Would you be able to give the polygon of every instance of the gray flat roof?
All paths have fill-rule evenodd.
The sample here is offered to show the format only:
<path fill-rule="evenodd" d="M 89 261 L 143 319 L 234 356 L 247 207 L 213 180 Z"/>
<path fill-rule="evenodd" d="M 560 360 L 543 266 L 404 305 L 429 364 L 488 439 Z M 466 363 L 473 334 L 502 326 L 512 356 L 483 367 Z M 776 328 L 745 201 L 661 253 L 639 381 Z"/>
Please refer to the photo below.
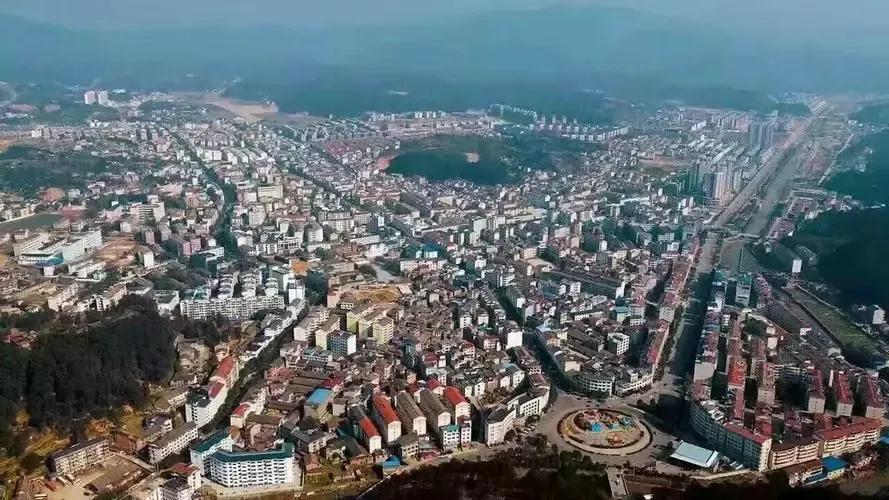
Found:
<path fill-rule="evenodd" d="M 687 463 L 703 468 L 710 468 L 714 466 L 719 457 L 719 453 L 715 451 L 704 448 L 685 442 L 681 442 L 677 448 L 671 456 L 671 458 Z"/>

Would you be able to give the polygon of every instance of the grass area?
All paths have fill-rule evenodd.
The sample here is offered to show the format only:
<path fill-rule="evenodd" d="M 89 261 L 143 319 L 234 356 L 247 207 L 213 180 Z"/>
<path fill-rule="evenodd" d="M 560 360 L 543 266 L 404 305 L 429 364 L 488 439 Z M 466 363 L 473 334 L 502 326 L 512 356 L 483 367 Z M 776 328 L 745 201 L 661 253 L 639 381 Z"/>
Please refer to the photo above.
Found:
<path fill-rule="evenodd" d="M 120 419 L 120 424 L 118 428 L 134 436 L 140 436 L 142 429 L 142 423 L 144 415 L 141 413 L 128 408 L 122 412 Z"/>
<path fill-rule="evenodd" d="M 852 323 L 847 317 L 831 307 L 826 306 L 820 302 L 802 293 L 795 296 L 802 303 L 828 327 L 837 337 L 841 344 L 845 347 L 861 348 L 871 350 L 877 347 L 876 343 L 861 330 Z"/>
<path fill-rule="evenodd" d="M 359 469 L 362 475 L 360 481 L 355 479 L 352 473 L 345 472 L 339 465 L 330 463 L 323 466 L 321 473 L 307 475 L 305 479 L 304 490 L 312 492 L 312 498 L 343 498 L 363 492 L 377 482 L 379 478 L 372 466 L 363 467 Z"/>
<path fill-rule="evenodd" d="M 47 457 L 54 452 L 62 448 L 68 444 L 68 436 L 58 434 L 55 430 L 51 430 L 42 434 L 28 444 L 24 452 L 18 457 L 6 457 L 0 461 L 0 477 L 18 475 L 22 469 L 22 460 L 27 456 Z"/>

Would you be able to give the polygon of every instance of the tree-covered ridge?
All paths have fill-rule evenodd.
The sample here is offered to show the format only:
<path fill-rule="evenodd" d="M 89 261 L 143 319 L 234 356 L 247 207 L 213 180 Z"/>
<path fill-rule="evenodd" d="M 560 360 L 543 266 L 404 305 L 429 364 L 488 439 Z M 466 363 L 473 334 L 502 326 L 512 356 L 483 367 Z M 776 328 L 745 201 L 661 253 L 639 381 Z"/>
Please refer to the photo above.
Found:
<path fill-rule="evenodd" d="M 600 147 L 595 144 L 533 134 L 514 134 L 501 137 L 457 136 L 436 136 L 406 143 L 402 147 L 402 152 L 391 161 L 387 172 L 408 175 L 417 175 L 433 181 L 460 179 L 481 185 L 514 184 L 521 181 L 527 170 L 549 170 L 568 169 L 581 163 L 581 153 L 592 151 Z"/>
<path fill-rule="evenodd" d="M 35 148 L 20 146 L 13 146 L 0 154 L 0 188 L 9 191 L 15 191 L 26 195 L 35 196 L 41 189 L 51 186 L 63 186 L 67 188 L 81 187 L 85 185 L 87 179 L 97 176 L 107 171 L 110 165 L 106 159 L 94 157 L 86 153 L 78 152 L 57 153 Z"/>
<path fill-rule="evenodd" d="M 884 102 L 865 106 L 862 109 L 850 116 L 854 120 L 865 123 L 869 123 L 879 125 L 889 125 L 889 102 Z"/>
<path fill-rule="evenodd" d="M 169 321 L 158 314 L 153 304 L 142 298 L 129 296 L 124 299 L 109 319 L 89 327 L 82 333 L 49 333 L 40 336 L 32 350 L 28 352 L 6 344 L 0 345 L 0 448 L 8 447 L 14 416 L 25 409 L 33 426 L 67 428 L 80 419 L 103 416 L 124 404 L 140 406 L 147 401 L 148 385 L 164 382 L 172 375 L 176 358 L 174 343 L 175 333 Z"/>
<path fill-rule="evenodd" d="M 867 158 L 865 171 L 846 170 L 833 175 L 826 184 L 826 188 L 854 198 L 868 204 L 884 204 L 889 202 L 889 131 L 883 131 L 863 138 L 845 153 L 842 159 L 846 161 L 853 160 L 866 151 L 870 149 L 870 154 Z"/>
<path fill-rule="evenodd" d="M 822 214 L 814 220 L 804 224 L 790 237 L 781 242 L 790 249 L 800 245 L 808 247 L 818 255 L 817 274 L 823 281 L 839 290 L 849 303 L 874 303 L 889 305 L 889 267 L 886 263 L 886 250 L 889 246 L 889 209 L 880 208 L 842 212 L 833 211 Z"/>

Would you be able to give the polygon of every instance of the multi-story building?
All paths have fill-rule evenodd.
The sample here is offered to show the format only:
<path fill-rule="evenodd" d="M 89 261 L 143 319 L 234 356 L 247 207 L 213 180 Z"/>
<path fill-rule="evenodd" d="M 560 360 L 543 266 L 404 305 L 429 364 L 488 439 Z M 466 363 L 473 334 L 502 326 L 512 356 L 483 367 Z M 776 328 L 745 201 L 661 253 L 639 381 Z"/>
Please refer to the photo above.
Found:
<path fill-rule="evenodd" d="M 364 445 L 370 454 L 382 448 L 382 438 L 370 418 L 365 416 L 358 422 L 359 429 L 359 433 Z"/>
<path fill-rule="evenodd" d="M 713 401 L 693 401 L 690 406 L 691 410 L 690 416 L 692 428 L 714 449 L 754 470 L 763 471 L 768 469 L 772 440 L 771 436 L 754 432 L 736 422 L 726 421 L 726 415 Z"/>
<path fill-rule="evenodd" d="M 842 372 L 834 372 L 832 383 L 832 387 L 834 391 L 835 399 L 835 412 L 836 416 L 844 416 L 848 417 L 852 415 L 854 402 L 851 389 L 847 375 Z"/>
<path fill-rule="evenodd" d="M 461 419 L 470 417 L 470 405 L 463 395 L 457 388 L 450 386 L 444 388 L 443 396 L 447 406 L 450 410 L 453 417 L 453 423 L 457 423 Z"/>
<path fill-rule="evenodd" d="M 294 452 L 294 446 L 290 443 L 285 443 L 279 449 L 257 452 L 246 451 L 241 452 L 219 449 L 206 459 L 207 469 L 209 473 L 209 479 L 225 487 L 236 488 L 275 485 L 290 483 L 299 486 L 302 480 L 301 470 L 298 465 Z"/>
<path fill-rule="evenodd" d="M 163 203 L 136 203 L 129 206 L 129 213 L 141 222 L 146 222 L 150 220 L 159 221 L 165 216 L 165 211 Z"/>
<path fill-rule="evenodd" d="M 613 392 L 615 379 L 614 376 L 606 373 L 583 369 L 567 373 L 571 376 L 571 380 L 582 392 L 597 394 L 605 394 L 609 395 Z"/>
<path fill-rule="evenodd" d="M 882 426 L 881 421 L 859 417 L 853 417 L 851 423 L 835 426 L 815 432 L 814 437 L 821 441 L 820 452 L 822 456 L 838 456 L 860 450 L 866 445 L 874 445 L 879 439 Z"/>
<path fill-rule="evenodd" d="M 61 237 L 55 237 L 47 233 L 41 233 L 27 240 L 14 244 L 13 251 L 21 265 L 33 265 L 48 262 L 66 263 L 79 259 L 97 250 L 102 244 L 101 230 L 95 229 L 82 233 L 74 233 Z"/>
<path fill-rule="evenodd" d="M 437 429 L 436 433 L 439 439 L 442 450 L 453 450 L 460 446 L 461 440 L 461 431 L 459 426 L 455 424 L 448 424 Z"/>
<path fill-rule="evenodd" d="M 189 396 L 186 405 L 186 421 L 195 423 L 198 427 L 202 427 L 210 423 L 216 416 L 219 410 L 223 404 L 228 394 L 228 388 L 224 383 L 215 382 L 208 385 L 205 390 L 195 392 Z"/>
<path fill-rule="evenodd" d="M 809 413 L 819 414 L 823 414 L 825 411 L 826 400 L 822 376 L 820 370 L 816 369 L 806 377 L 808 382 L 807 393 L 806 408 Z"/>
<path fill-rule="evenodd" d="M 777 442 L 773 443 L 772 449 L 769 460 L 769 469 L 778 469 L 819 459 L 821 457 L 820 450 L 820 441 L 812 437 L 800 438 L 782 442 Z"/>
<path fill-rule="evenodd" d="M 80 443 L 55 453 L 51 457 L 52 466 L 54 471 L 60 474 L 73 474 L 94 466 L 103 464 L 108 454 L 108 441 L 104 438 L 97 438 L 84 442 Z"/>
<path fill-rule="evenodd" d="M 193 422 L 188 422 L 183 425 L 176 428 L 162 436 L 148 447 L 149 461 L 152 465 L 160 462 L 168 456 L 178 453 L 185 449 L 190 443 L 199 437 L 198 426 Z"/>
<path fill-rule="evenodd" d="M 407 433 L 413 432 L 420 436 L 425 435 L 427 431 L 426 417 L 413 398 L 405 392 L 400 392 L 395 397 L 395 409 L 398 416 L 402 423 L 404 431 Z"/>
<path fill-rule="evenodd" d="M 193 319 L 205 319 L 219 315 L 231 320 L 241 320 L 250 318 L 261 310 L 276 309 L 283 309 L 285 305 L 284 297 L 280 295 L 264 295 L 233 297 L 211 297 L 209 291 L 204 289 L 191 291 L 181 298 L 179 305 L 181 315 Z"/>
<path fill-rule="evenodd" d="M 621 356 L 629 350 L 630 344 L 630 338 L 628 335 L 618 332 L 614 332 L 607 335 L 607 350 L 617 356 Z"/>
<path fill-rule="evenodd" d="M 206 466 L 206 459 L 215 452 L 220 449 L 230 450 L 234 444 L 228 428 L 215 431 L 203 440 L 197 443 L 190 448 L 190 454 L 191 464 L 200 470 L 201 474 L 205 474 Z"/>
<path fill-rule="evenodd" d="M 373 398 L 371 415 L 378 428 L 380 429 L 385 442 L 387 445 L 395 442 L 402 435 L 402 428 L 401 423 L 388 398 L 383 395 L 378 395 Z"/>
<path fill-rule="evenodd" d="M 491 446 L 504 442 L 506 434 L 513 429 L 516 413 L 515 408 L 500 407 L 486 414 L 484 421 L 484 441 L 486 445 Z"/>
<path fill-rule="evenodd" d="M 885 403 L 878 389 L 878 383 L 876 378 L 864 376 L 858 379 L 858 395 L 864 409 L 864 416 L 868 418 L 877 419 L 882 419 L 886 412 Z"/>
<path fill-rule="evenodd" d="M 340 357 L 349 356 L 357 352 L 357 339 L 355 335 L 348 332 L 340 331 L 332 334 L 327 338 L 327 344 L 330 351 L 336 357 Z"/>
<path fill-rule="evenodd" d="M 431 391 L 427 389 L 423 389 L 419 391 L 419 405 L 426 418 L 428 428 L 438 434 L 440 428 L 451 423 L 451 414 L 446 408 L 439 398 Z"/>

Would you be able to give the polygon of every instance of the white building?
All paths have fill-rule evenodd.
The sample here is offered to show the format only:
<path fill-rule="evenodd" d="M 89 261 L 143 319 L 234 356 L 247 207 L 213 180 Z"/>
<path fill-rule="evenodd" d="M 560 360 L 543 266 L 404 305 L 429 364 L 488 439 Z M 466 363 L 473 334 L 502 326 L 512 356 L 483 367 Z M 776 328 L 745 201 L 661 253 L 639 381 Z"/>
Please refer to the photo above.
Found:
<path fill-rule="evenodd" d="M 202 474 L 206 474 L 207 459 L 219 449 L 228 450 L 232 450 L 233 442 L 228 428 L 224 428 L 216 431 L 203 440 L 193 445 L 190 449 L 190 456 L 191 464 L 199 470 Z"/>
<path fill-rule="evenodd" d="M 484 424 L 484 441 L 486 445 L 491 446 L 504 442 L 506 434 L 513 429 L 516 416 L 515 408 L 511 408 L 500 407 L 491 412 L 485 417 Z"/>
<path fill-rule="evenodd" d="M 510 329 L 503 333 L 503 348 L 508 349 L 521 346 L 523 341 L 523 333 L 521 329 Z"/>
<path fill-rule="evenodd" d="M 73 474 L 83 470 L 103 463 L 108 454 L 108 441 L 104 438 L 97 438 L 92 440 L 80 443 L 68 448 L 55 453 L 51 457 L 52 466 L 54 471 L 60 474 Z"/>
<path fill-rule="evenodd" d="M 630 338 L 628 335 L 618 332 L 613 332 L 608 334 L 607 341 L 607 345 L 608 351 L 618 356 L 621 356 L 629 350 L 630 344 Z"/>
<path fill-rule="evenodd" d="M 294 446 L 290 443 L 284 443 L 280 449 L 257 452 L 236 452 L 220 449 L 208 457 L 206 461 L 210 480 L 228 488 L 238 488 L 286 484 L 290 483 L 297 487 L 301 486 L 302 480 L 302 474 L 294 454 Z"/>
<path fill-rule="evenodd" d="M 165 434 L 155 442 L 149 445 L 149 462 L 156 465 L 168 456 L 178 453 L 185 449 L 190 443 L 199 437 L 198 426 L 193 422 L 189 422 Z"/>
<path fill-rule="evenodd" d="M 211 298 L 209 292 L 193 291 L 180 300 L 180 312 L 183 316 L 194 319 L 205 319 L 219 314 L 230 320 L 240 320 L 250 318 L 260 310 L 269 309 L 283 309 L 285 305 L 284 298 L 279 295 L 270 296 L 265 295 L 234 297 L 219 297 Z"/>
<path fill-rule="evenodd" d="M 353 334 L 341 331 L 333 334 L 328 337 L 328 349 L 337 357 L 348 356 L 354 354 L 357 350 L 357 337 Z"/>
<path fill-rule="evenodd" d="M 372 399 L 371 417 L 381 432 L 386 444 L 392 444 L 402 435 L 402 426 L 400 421 L 388 398 L 382 395 L 378 395 Z"/>

